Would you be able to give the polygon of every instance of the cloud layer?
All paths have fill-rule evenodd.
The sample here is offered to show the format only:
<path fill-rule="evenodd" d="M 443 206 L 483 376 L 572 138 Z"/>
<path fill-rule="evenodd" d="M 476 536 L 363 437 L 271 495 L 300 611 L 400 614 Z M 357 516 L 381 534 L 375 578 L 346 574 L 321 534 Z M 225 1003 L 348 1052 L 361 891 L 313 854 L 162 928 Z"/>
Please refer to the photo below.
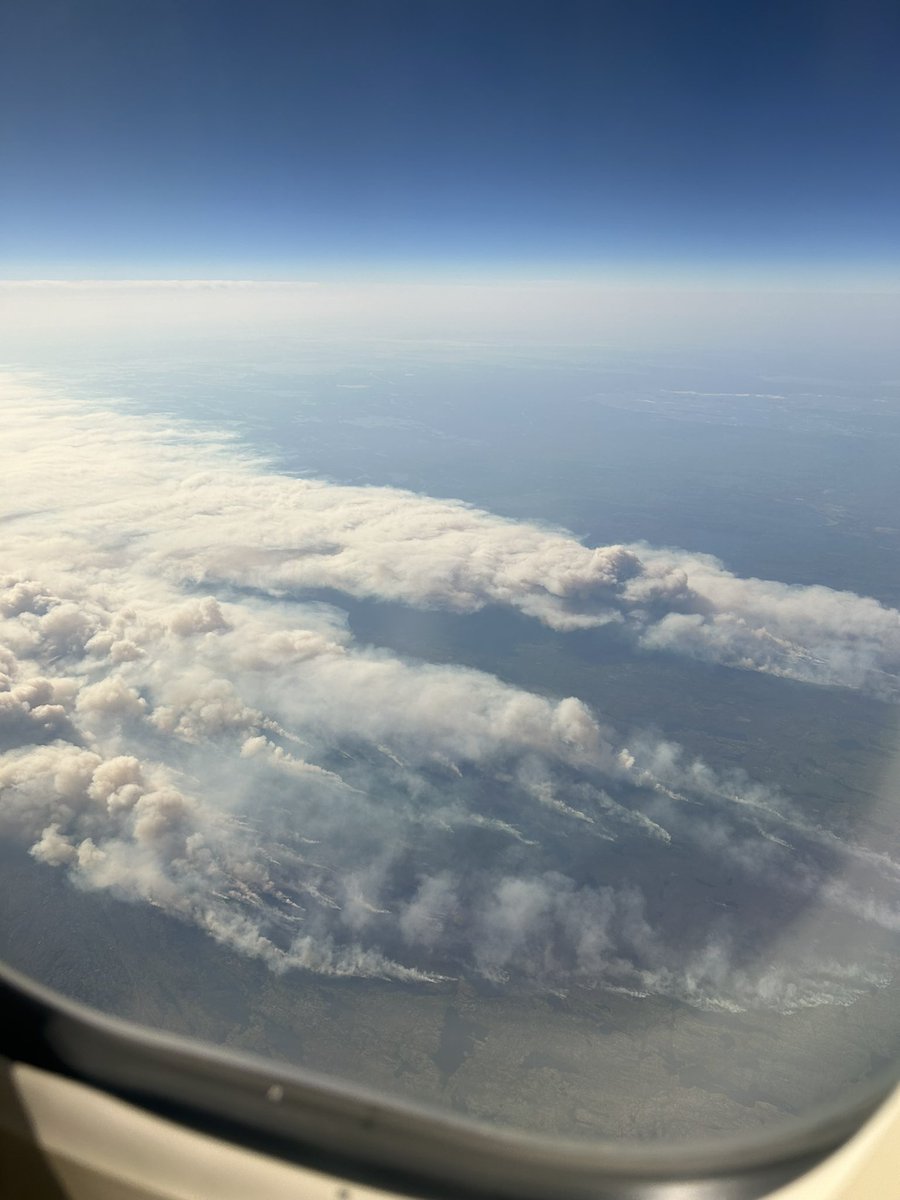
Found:
<path fill-rule="evenodd" d="M 426 981 L 470 971 L 490 980 L 560 988 L 578 982 L 670 994 L 705 1006 L 796 1005 L 849 999 L 879 974 L 840 958 L 778 957 L 785 904 L 796 914 L 826 903 L 844 919 L 896 930 L 900 919 L 891 899 L 900 869 L 891 859 L 814 826 L 786 799 L 736 773 L 723 774 L 654 736 L 623 739 L 576 697 L 547 699 L 473 670 L 408 661 L 353 643 L 339 610 L 302 597 L 317 587 L 463 612 L 506 604 L 562 632 L 617 621 L 645 647 L 801 679 L 894 694 L 900 650 L 897 613 L 853 594 L 736 578 L 711 558 L 643 547 L 587 548 L 565 532 L 394 489 L 346 487 L 281 476 L 225 440 L 116 409 L 95 410 L 22 376 L 4 379 L 0 425 L 8 503 L 0 536 L 0 769 L 0 827 L 82 884 L 158 905 L 271 966 Z M 733 897 L 728 910 L 698 909 L 689 923 L 651 882 L 696 873 L 699 863 Z"/>

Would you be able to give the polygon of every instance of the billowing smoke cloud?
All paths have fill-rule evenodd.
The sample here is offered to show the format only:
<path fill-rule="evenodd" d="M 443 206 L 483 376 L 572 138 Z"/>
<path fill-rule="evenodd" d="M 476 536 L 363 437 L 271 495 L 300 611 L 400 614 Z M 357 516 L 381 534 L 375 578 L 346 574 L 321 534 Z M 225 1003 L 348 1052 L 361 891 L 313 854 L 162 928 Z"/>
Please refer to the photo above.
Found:
<path fill-rule="evenodd" d="M 51 486 L 59 511 L 78 511 L 78 526 L 43 535 L 27 556 L 35 571 L 52 561 L 54 549 L 74 536 L 95 568 L 111 556 L 135 555 L 179 586 L 189 583 L 259 588 L 276 595 L 318 588 L 470 613 L 487 605 L 508 605 L 562 631 L 620 622 L 646 647 L 810 682 L 866 689 L 882 696 L 897 696 L 900 665 L 900 613 L 871 599 L 818 586 L 799 586 L 733 576 L 713 557 L 641 546 L 586 547 L 564 531 L 501 518 L 453 500 L 440 500 L 392 488 L 340 486 L 279 475 L 183 427 L 171 428 L 117 412 L 96 413 L 33 393 L 26 385 L 7 382 L 0 429 L 7 458 L 9 492 L 39 505 L 41 490 Z M 102 470 L 103 492 L 91 499 L 90 482 Z"/>
<path fill-rule="evenodd" d="M 890 895 L 900 869 L 888 856 L 845 843 L 807 821 L 788 800 L 737 773 L 723 774 L 654 737 L 622 738 L 576 698 L 548 699 L 473 670 L 406 661 L 353 643 L 340 610 L 301 598 L 315 587 L 467 612 L 504 603 L 564 631 L 617 620 L 646 644 L 797 678 L 891 691 L 898 658 L 897 614 L 853 595 L 737 579 L 710 558 L 636 548 L 588 549 L 565 533 L 393 489 L 342 487 L 279 476 L 222 440 L 119 411 L 95 412 L 23 379 L 6 381 L 0 424 L 8 505 L 0 537 L 0 780 L 0 829 L 26 843 L 37 860 L 67 869 L 78 883 L 151 903 L 274 967 L 427 981 L 469 970 L 487 979 L 562 987 L 577 982 L 672 994 L 697 1004 L 795 1006 L 849 998 L 878 978 L 844 962 L 778 961 L 775 895 L 798 910 L 825 901 L 846 919 L 894 930 L 900 919 Z M 754 911 L 752 930 L 738 915 L 699 909 L 690 923 L 672 919 L 679 906 L 643 881 L 682 874 L 688 857 L 729 883 L 735 912 Z M 866 895 L 854 883 L 854 870 L 867 872 Z"/>

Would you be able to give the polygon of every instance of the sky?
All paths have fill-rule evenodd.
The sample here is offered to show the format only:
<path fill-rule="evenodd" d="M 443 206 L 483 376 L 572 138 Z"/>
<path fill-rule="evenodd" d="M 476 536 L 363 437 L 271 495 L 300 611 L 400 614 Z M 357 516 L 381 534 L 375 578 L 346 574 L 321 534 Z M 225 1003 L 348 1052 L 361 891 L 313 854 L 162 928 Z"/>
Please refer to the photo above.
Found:
<path fill-rule="evenodd" d="M 710 276 L 896 281 L 900 274 L 900 75 L 900 8 L 880 0 L 754 3 L 636 0 L 548 3 L 525 0 L 260 0 L 255 4 L 224 0 L 34 0 L 0 7 L 0 278 L 245 278 L 268 279 L 515 276 L 648 278 Z"/>

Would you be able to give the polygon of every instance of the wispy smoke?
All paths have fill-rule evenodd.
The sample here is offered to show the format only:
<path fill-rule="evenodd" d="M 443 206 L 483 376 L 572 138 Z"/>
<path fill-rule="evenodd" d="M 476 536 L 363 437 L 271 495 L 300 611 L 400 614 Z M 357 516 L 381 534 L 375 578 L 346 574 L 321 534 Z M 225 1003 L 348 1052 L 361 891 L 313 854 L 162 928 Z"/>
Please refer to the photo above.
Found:
<path fill-rule="evenodd" d="M 0 829 L 25 841 L 36 860 L 66 868 L 78 883 L 154 904 L 276 968 L 429 980 L 464 972 L 557 987 L 579 982 L 677 995 L 693 1003 L 796 1005 L 849 998 L 873 978 L 837 964 L 758 965 L 759 943 L 735 916 L 708 913 L 683 930 L 646 886 L 673 854 L 726 867 L 742 895 L 764 901 L 773 889 L 799 907 L 823 900 L 850 918 L 893 929 L 900 921 L 889 895 L 900 869 L 888 856 L 845 844 L 808 822 L 785 798 L 737 773 L 723 774 L 656 737 L 622 738 L 577 698 L 547 699 L 473 670 L 408 661 L 354 644 L 339 610 L 301 598 L 316 587 L 469 613 L 489 604 L 507 604 L 561 631 L 617 621 L 646 646 L 807 680 L 893 693 L 900 651 L 897 613 L 850 593 L 737 579 L 713 559 L 640 547 L 587 548 L 566 533 L 394 489 L 344 487 L 289 478 L 191 428 L 71 403 L 28 380 L 7 379 L 0 419 L 8 507 L 0 536 L 5 576 L 0 585 Z M 865 898 L 852 882 L 855 862 L 876 881 Z M 847 869 L 841 887 L 830 882 L 838 865 Z"/>

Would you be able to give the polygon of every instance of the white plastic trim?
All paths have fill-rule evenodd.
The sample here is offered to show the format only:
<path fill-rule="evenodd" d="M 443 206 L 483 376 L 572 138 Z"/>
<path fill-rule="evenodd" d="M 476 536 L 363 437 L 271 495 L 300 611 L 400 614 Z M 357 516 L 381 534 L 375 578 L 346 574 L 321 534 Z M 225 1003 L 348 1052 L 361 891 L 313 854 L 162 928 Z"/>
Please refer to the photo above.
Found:
<path fill-rule="evenodd" d="M 196 1133 L 86 1086 L 20 1063 L 13 1068 L 13 1078 L 38 1140 L 71 1200 L 110 1200 L 114 1197 L 160 1200 L 385 1200 L 395 1200 L 387 1192 L 355 1184 Z M 893 1200 L 900 1197 L 900 1087 L 853 1138 L 832 1157 L 800 1179 L 770 1194 L 769 1200 Z"/>
<path fill-rule="evenodd" d="M 385 1192 L 362 1187 L 191 1131 L 96 1090 L 29 1066 L 18 1064 L 13 1068 L 14 1081 L 39 1143 L 64 1189 L 75 1200 L 90 1200 L 134 1193 L 164 1200 L 388 1200 Z"/>

